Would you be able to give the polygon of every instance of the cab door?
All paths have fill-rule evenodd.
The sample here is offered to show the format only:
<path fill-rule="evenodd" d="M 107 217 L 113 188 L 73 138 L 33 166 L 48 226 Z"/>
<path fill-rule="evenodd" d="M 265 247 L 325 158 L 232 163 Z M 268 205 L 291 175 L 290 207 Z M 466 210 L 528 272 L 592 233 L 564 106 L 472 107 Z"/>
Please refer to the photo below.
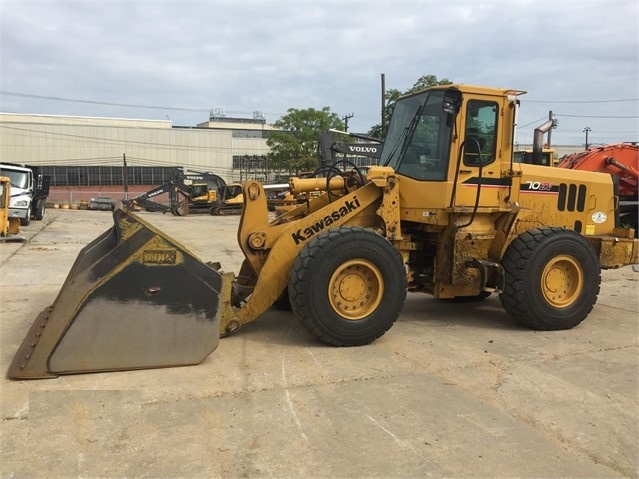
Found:
<path fill-rule="evenodd" d="M 501 134 L 499 120 L 501 116 L 499 101 L 483 98 L 481 99 L 468 99 L 465 103 L 462 119 L 462 128 L 456 165 L 454 190 L 452 206 L 464 208 L 496 208 L 500 203 L 500 199 L 508 190 L 507 180 L 500 178 Z"/>

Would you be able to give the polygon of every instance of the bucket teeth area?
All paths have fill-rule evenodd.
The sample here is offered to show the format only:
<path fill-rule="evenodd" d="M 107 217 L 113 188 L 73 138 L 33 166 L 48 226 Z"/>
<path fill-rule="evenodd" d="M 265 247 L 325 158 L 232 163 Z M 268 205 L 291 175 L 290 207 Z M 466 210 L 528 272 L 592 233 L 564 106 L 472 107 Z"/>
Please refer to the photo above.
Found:
<path fill-rule="evenodd" d="M 8 373 L 9 377 L 16 379 L 55 377 L 60 374 L 179 366 L 199 363 L 217 347 L 222 310 L 221 299 L 226 289 L 230 290 L 231 279 L 201 261 L 179 243 L 128 211 L 116 210 L 114 214 L 114 226 L 82 249 L 54 303 L 37 317 L 15 356 Z"/>

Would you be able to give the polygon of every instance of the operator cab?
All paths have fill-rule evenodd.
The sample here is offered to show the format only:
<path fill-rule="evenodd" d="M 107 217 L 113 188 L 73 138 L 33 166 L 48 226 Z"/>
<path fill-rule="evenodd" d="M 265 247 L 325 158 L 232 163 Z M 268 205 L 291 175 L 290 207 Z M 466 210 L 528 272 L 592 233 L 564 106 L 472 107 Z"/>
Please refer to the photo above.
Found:
<path fill-rule="evenodd" d="M 451 145 L 454 135 L 460 134 L 454 129 L 455 116 L 460 110 L 462 103 L 461 92 L 453 87 L 449 89 L 427 90 L 398 100 L 394 107 L 388 132 L 381 157 L 381 164 L 391 167 L 401 175 L 420 181 L 446 181 L 449 168 Z M 482 167 L 495 161 L 496 157 L 498 107 L 495 101 L 469 99 L 465 105 L 465 124 L 462 147 L 463 151 L 463 165 L 467 167 Z"/>
<path fill-rule="evenodd" d="M 241 195 L 242 193 L 242 185 L 236 184 L 226 185 L 224 200 L 230 200 L 235 198 Z"/>
<path fill-rule="evenodd" d="M 446 180 L 447 176 L 453 122 L 449 120 L 450 114 L 444 109 L 447 90 L 434 90 L 421 92 L 401 99 L 395 104 L 381 157 L 381 164 L 391 167 L 400 174 L 417 180 L 440 181 Z"/>
<path fill-rule="evenodd" d="M 193 184 L 191 187 L 191 197 L 194 198 L 198 198 L 207 196 L 208 194 L 209 189 L 207 184 Z"/>

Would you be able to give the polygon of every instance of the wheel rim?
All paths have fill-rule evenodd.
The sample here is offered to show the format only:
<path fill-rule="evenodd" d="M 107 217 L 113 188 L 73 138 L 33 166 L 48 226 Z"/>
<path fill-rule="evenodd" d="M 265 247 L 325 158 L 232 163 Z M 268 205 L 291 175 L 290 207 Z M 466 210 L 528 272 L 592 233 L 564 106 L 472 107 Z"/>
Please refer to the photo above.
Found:
<path fill-rule="evenodd" d="M 341 264 L 333 274 L 328 285 L 329 300 L 333 309 L 341 316 L 349 320 L 359 320 L 369 315 L 378 307 L 381 302 L 384 290 L 382 274 L 378 267 L 366 260 L 360 259 L 354 259 Z"/>
<path fill-rule="evenodd" d="M 577 260 L 571 256 L 565 255 L 561 255 L 552 259 L 544 268 L 541 278 L 541 290 L 546 301 L 551 305 L 558 308 L 568 307 L 573 304 L 578 298 L 583 288 L 584 281 L 583 272 Z"/>

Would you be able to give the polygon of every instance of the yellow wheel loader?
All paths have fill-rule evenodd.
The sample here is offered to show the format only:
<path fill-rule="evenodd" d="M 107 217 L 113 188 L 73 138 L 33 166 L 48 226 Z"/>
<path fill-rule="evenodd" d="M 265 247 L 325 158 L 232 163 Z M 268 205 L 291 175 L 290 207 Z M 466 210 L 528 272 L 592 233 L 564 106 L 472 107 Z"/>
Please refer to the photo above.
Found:
<path fill-rule="evenodd" d="M 18 235 L 20 231 L 21 219 L 17 217 L 10 217 L 10 210 L 11 188 L 11 179 L 8 177 L 0 176 L 0 242 L 15 241 L 24 241 L 25 238 Z"/>
<path fill-rule="evenodd" d="M 326 177 L 289 180 L 292 194 L 308 194 L 308 200 L 269 222 L 266 189 L 254 180 L 243 184 L 243 209 L 237 239 L 245 259 L 237 275 L 223 272 L 218 264 L 202 262 L 181 245 L 128 211 L 115 210 L 113 227 L 82 250 L 53 305 L 40 314 L 17 352 L 8 374 L 14 379 L 43 378 L 72 373 L 164 367 L 199 363 L 216 348 L 219 338 L 256 319 L 277 301 L 287 303 L 309 332 L 322 342 L 337 346 L 368 345 L 391 328 L 401 311 L 407 291 L 427 293 L 437 298 L 473 301 L 498 293 L 505 310 L 516 320 L 534 329 L 549 330 L 573 328 L 587 317 L 598 297 L 601 269 L 637 263 L 639 244 L 632 231 L 618 226 L 618 185 L 610 175 L 513 162 L 519 91 L 449 84 L 407 95 L 396 102 L 378 166 L 364 174 L 357 169 L 331 167 Z"/>

